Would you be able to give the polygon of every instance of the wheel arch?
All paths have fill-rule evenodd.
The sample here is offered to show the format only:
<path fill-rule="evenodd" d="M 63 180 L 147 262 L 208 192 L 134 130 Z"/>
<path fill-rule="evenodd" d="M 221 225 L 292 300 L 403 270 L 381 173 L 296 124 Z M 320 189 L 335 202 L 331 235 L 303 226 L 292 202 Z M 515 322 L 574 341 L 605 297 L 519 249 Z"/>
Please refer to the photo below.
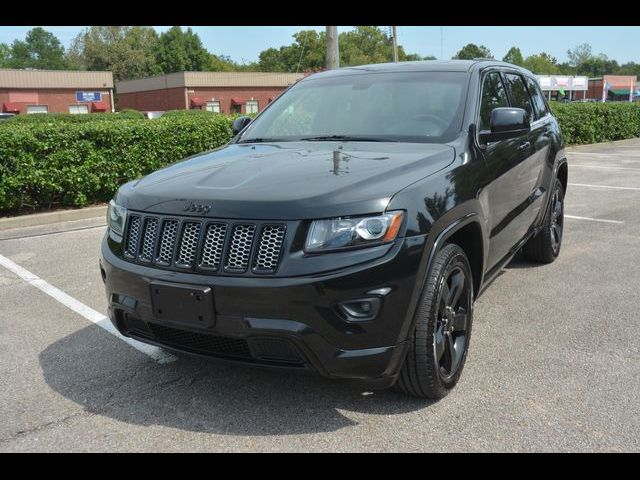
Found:
<path fill-rule="evenodd" d="M 474 299 L 477 298 L 482 282 L 483 277 L 484 253 L 482 230 L 479 221 L 470 221 L 446 236 L 443 243 L 439 247 L 440 250 L 445 244 L 452 243 L 458 245 L 465 253 L 471 267 L 473 280 L 473 289 Z"/>
<path fill-rule="evenodd" d="M 563 158 L 559 163 L 556 176 L 560 181 L 562 183 L 563 191 L 566 194 L 568 183 L 568 165 L 566 159 Z"/>
<path fill-rule="evenodd" d="M 452 222 L 438 233 L 430 247 L 430 252 L 426 263 L 424 279 L 430 270 L 435 256 L 447 243 L 455 243 L 463 249 L 469 261 L 472 271 L 474 287 L 474 300 L 478 296 L 483 281 L 486 252 L 486 244 L 480 216 L 477 212 L 470 212 Z"/>

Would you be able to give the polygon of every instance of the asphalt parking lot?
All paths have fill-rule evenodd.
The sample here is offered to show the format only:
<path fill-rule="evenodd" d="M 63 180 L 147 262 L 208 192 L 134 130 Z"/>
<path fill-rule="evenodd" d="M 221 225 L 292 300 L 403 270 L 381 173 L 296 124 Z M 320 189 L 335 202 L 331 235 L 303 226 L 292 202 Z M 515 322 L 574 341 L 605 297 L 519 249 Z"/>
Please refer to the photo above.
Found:
<path fill-rule="evenodd" d="M 594 451 L 638 451 L 640 447 L 640 266 L 640 139 L 570 149 L 564 241 L 559 259 L 551 265 L 537 266 L 516 258 L 476 304 L 473 339 L 461 382 L 449 396 L 435 404 L 407 397 L 393 391 L 371 392 L 351 384 L 329 381 L 317 376 L 223 365 L 212 361 L 159 355 L 155 348 L 141 351 L 104 329 L 106 301 L 98 267 L 99 247 L 104 228 L 102 219 L 0 232 L 0 451 Z"/>

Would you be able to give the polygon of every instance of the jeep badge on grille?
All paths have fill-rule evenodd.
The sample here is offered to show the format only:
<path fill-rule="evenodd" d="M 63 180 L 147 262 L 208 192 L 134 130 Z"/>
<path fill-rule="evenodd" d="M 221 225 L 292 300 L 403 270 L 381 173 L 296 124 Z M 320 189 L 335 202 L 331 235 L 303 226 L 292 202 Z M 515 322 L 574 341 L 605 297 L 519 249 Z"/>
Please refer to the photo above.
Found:
<path fill-rule="evenodd" d="M 188 211 L 202 213 L 207 213 L 211 210 L 212 206 L 208 204 L 198 203 L 192 202 L 188 202 L 183 206 L 184 211 Z"/>

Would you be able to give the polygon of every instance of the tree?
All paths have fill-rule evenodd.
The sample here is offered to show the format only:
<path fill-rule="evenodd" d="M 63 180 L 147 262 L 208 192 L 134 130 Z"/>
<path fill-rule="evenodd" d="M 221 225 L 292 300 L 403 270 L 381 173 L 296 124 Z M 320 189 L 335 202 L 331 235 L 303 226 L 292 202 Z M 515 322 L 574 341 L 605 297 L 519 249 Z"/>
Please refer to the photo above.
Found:
<path fill-rule="evenodd" d="M 240 66 L 233 61 L 228 56 L 211 54 L 208 63 L 209 69 L 212 71 L 234 71 L 240 69 Z"/>
<path fill-rule="evenodd" d="M 506 62 L 520 66 L 524 65 L 524 59 L 522 54 L 519 48 L 514 46 L 510 48 L 506 55 L 501 59 Z"/>
<path fill-rule="evenodd" d="M 260 70 L 267 71 L 296 72 L 312 70 L 318 70 L 324 68 L 325 58 L 325 31 L 319 32 L 313 30 L 305 30 L 297 32 L 293 35 L 294 41 L 290 46 L 283 46 L 278 49 L 272 48 L 265 50 L 260 53 L 258 63 Z"/>
<path fill-rule="evenodd" d="M 265 71 L 299 72 L 306 71 L 315 71 L 323 69 L 325 65 L 325 55 L 326 35 L 324 31 L 304 30 L 293 35 L 294 41 L 291 45 L 266 49 L 260 53 L 258 65 L 259 69 Z M 340 66 L 351 66 L 392 61 L 392 40 L 383 30 L 375 26 L 360 26 L 351 31 L 340 33 L 339 38 Z M 423 60 L 419 54 L 407 54 L 402 46 L 398 46 L 398 56 L 400 61 Z"/>
<path fill-rule="evenodd" d="M 562 62 L 564 63 L 557 64 L 557 72 L 558 74 L 569 75 L 576 75 L 576 68 L 572 66 L 567 62 Z"/>
<path fill-rule="evenodd" d="M 633 75 L 640 76 L 640 64 L 636 64 L 635 62 L 629 62 L 620 66 L 615 73 L 621 75 Z"/>
<path fill-rule="evenodd" d="M 536 55 L 532 55 L 526 58 L 523 66 L 532 72 L 539 75 L 549 75 L 558 73 L 557 60 L 549 54 L 543 52 Z"/>
<path fill-rule="evenodd" d="M 587 43 L 582 43 L 574 48 L 567 51 L 567 55 L 569 60 L 569 65 L 574 67 L 578 67 L 585 62 L 592 59 L 594 56 L 592 53 L 592 47 Z"/>
<path fill-rule="evenodd" d="M 93 26 L 86 29 L 76 36 L 73 41 L 67 57 L 68 63 L 76 68 L 91 70 L 112 70 L 115 79 L 120 80 L 136 78 L 162 73 L 156 62 L 155 51 L 158 40 L 158 35 L 152 27 L 129 26 Z"/>
<path fill-rule="evenodd" d="M 9 65 L 14 68 L 61 69 L 65 69 L 64 48 L 58 39 L 52 33 L 47 31 L 40 27 L 36 27 L 28 32 L 24 41 L 20 40 L 16 40 L 11 44 Z"/>
<path fill-rule="evenodd" d="M 472 43 L 469 43 L 462 48 L 452 59 L 463 59 L 486 58 L 493 58 L 491 51 L 486 47 L 482 45 L 478 46 Z"/>
<path fill-rule="evenodd" d="M 374 26 L 359 26 L 348 32 L 344 32 L 339 35 L 340 47 L 340 64 L 346 66 L 353 66 L 374 63 L 383 63 L 392 61 L 392 38 L 384 31 L 378 27 Z M 398 61 L 418 60 L 422 58 L 416 54 L 407 55 L 402 46 L 398 45 Z"/>
<path fill-rule="evenodd" d="M 605 54 L 601 54 L 597 56 L 593 56 L 580 64 L 578 68 L 578 74 L 585 75 L 591 77 L 597 77 L 616 72 L 620 69 L 617 61 L 609 59 Z"/>
<path fill-rule="evenodd" d="M 167 31 L 161 34 L 156 45 L 156 61 L 161 71 L 165 73 L 170 73 L 184 71 L 202 71 L 211 69 L 211 57 L 207 50 L 203 47 L 202 42 L 198 35 L 189 28 L 184 32 L 180 26 L 174 26 Z"/>
<path fill-rule="evenodd" d="M 6 44 L 4 43 L 0 43 L 0 68 L 5 68 L 9 67 L 9 66 L 11 51 L 10 47 Z"/>

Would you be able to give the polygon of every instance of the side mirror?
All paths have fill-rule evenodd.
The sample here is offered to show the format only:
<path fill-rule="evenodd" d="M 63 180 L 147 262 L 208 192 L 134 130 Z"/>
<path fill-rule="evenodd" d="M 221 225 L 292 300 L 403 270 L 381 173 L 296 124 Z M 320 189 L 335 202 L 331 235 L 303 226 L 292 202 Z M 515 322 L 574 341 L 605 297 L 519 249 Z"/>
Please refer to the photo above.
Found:
<path fill-rule="evenodd" d="M 232 127 L 233 134 L 234 136 L 236 135 L 246 127 L 252 120 L 252 118 L 247 116 L 241 116 L 234 120 Z"/>
<path fill-rule="evenodd" d="M 480 142 L 484 144 L 501 140 L 517 137 L 525 134 L 530 131 L 530 125 L 528 116 L 523 108 L 498 107 L 492 110 L 490 121 L 490 131 L 484 130 L 479 133 Z"/>

